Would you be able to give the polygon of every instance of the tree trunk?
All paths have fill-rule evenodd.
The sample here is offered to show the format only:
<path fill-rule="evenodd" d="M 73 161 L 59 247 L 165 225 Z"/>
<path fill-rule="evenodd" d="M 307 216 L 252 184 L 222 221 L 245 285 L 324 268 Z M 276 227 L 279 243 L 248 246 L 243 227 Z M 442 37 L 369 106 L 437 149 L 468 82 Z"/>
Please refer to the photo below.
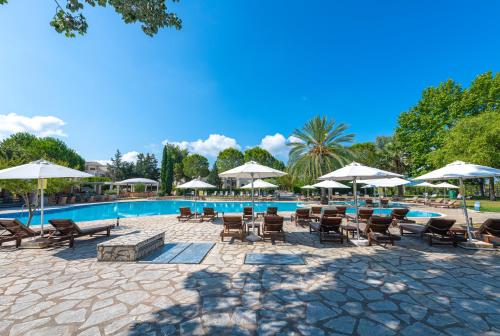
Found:
<path fill-rule="evenodd" d="M 28 193 L 23 193 L 21 196 L 23 199 L 25 203 L 26 209 L 27 207 L 29 214 L 27 224 L 25 225 L 29 227 L 33 216 L 33 211 L 32 204 L 30 200 L 30 194 Z"/>
<path fill-rule="evenodd" d="M 494 178 L 492 177 L 490 177 L 489 180 L 490 193 L 489 197 L 491 201 L 495 201 L 496 200 L 495 189 Z"/>
<path fill-rule="evenodd" d="M 480 192 L 480 196 L 483 197 L 485 196 L 484 189 L 484 181 L 483 179 L 479 179 L 479 186 Z"/>

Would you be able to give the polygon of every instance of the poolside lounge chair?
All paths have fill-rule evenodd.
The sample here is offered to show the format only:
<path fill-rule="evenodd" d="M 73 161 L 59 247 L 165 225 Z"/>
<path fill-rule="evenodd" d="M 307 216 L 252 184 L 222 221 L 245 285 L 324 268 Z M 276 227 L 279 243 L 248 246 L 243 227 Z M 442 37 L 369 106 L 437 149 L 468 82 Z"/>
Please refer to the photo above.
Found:
<path fill-rule="evenodd" d="M 337 212 L 337 216 L 345 217 L 346 215 L 347 206 L 340 205 L 336 205 L 335 208 Z"/>
<path fill-rule="evenodd" d="M 407 216 L 409 209 L 407 208 L 393 208 L 391 214 L 391 216 L 393 220 L 393 224 L 394 226 L 400 223 L 415 223 L 415 221 L 408 219 Z"/>
<path fill-rule="evenodd" d="M 368 208 L 359 208 L 358 211 L 358 220 L 362 222 L 366 222 L 370 219 L 373 214 L 373 211 L 375 210 Z M 353 215 L 346 215 L 348 222 L 349 220 L 355 222 L 356 220 L 356 216 L 355 214 Z"/>
<path fill-rule="evenodd" d="M 325 217 L 334 217 L 338 215 L 338 213 L 337 209 L 324 209 L 322 215 L 323 217 L 327 216 Z"/>
<path fill-rule="evenodd" d="M 251 221 L 253 217 L 253 208 L 251 207 L 244 207 L 243 210 L 243 220 L 247 221 Z"/>
<path fill-rule="evenodd" d="M 389 207 L 389 200 L 387 199 L 381 199 L 380 202 L 380 207 L 385 208 Z"/>
<path fill-rule="evenodd" d="M 436 200 L 432 201 L 429 202 L 428 205 L 433 206 L 439 206 L 444 205 L 444 199 L 442 198 L 437 198 Z"/>
<path fill-rule="evenodd" d="M 224 237 L 232 237 L 237 238 L 244 242 L 245 238 L 245 233 L 243 221 L 242 216 L 234 215 L 224 215 L 223 218 L 223 229 L 220 234 L 221 241 L 224 241 Z"/>
<path fill-rule="evenodd" d="M 181 207 L 180 209 L 179 207 L 180 213 L 180 214 L 177 218 L 179 222 L 182 221 L 188 221 L 196 216 L 195 215 L 195 214 L 190 211 L 192 210 L 188 207 Z"/>
<path fill-rule="evenodd" d="M 218 218 L 218 212 L 215 211 L 214 208 L 209 207 L 205 207 L 204 209 L 203 207 L 203 213 L 201 217 L 201 221 L 206 221 L 204 220 L 212 221 L 216 219 L 214 218 Z"/>
<path fill-rule="evenodd" d="M 278 208 L 276 207 L 268 207 L 266 211 L 266 216 L 278 216 Z"/>
<path fill-rule="evenodd" d="M 312 221 L 313 219 L 310 215 L 310 209 L 304 208 L 298 208 L 297 210 L 296 208 L 295 214 L 292 219 L 293 222 L 294 220 L 296 225 L 302 224 L 306 224 Z"/>
<path fill-rule="evenodd" d="M 17 249 L 21 245 L 22 239 L 26 238 L 30 238 L 40 236 L 41 230 L 37 228 L 35 229 L 29 227 L 20 222 L 19 220 L 11 218 L 0 219 L 0 229 L 5 231 L 0 234 L 0 247 L 4 242 L 13 241 L 17 242 L 15 245 Z M 47 229 L 44 229 L 45 234 L 51 231 Z"/>
<path fill-rule="evenodd" d="M 110 236 L 111 230 L 114 226 L 113 224 L 99 225 L 95 225 L 83 227 L 79 227 L 73 220 L 69 219 L 53 219 L 48 222 L 56 229 L 49 236 L 49 238 L 58 238 L 61 240 L 69 240 L 69 246 L 73 248 L 74 242 L 74 238 L 86 236 L 93 236 L 101 233 L 106 236 Z"/>
<path fill-rule="evenodd" d="M 365 206 L 368 207 L 372 207 L 374 206 L 373 201 L 371 198 L 367 198 L 365 201 Z"/>
<path fill-rule="evenodd" d="M 462 236 L 460 236 L 451 230 L 456 221 L 452 219 L 442 218 L 430 218 L 425 225 L 413 224 L 399 224 L 401 236 L 408 232 L 412 234 L 415 234 L 423 237 L 425 234 L 429 239 L 429 245 L 433 246 L 433 241 L 435 240 L 446 243 L 452 243 L 452 245 L 456 247 L 458 242 L 464 241 L 466 239 Z"/>
<path fill-rule="evenodd" d="M 460 207 L 459 202 L 458 200 L 452 200 L 454 201 L 449 201 L 441 205 L 437 207 L 446 208 L 456 208 Z"/>
<path fill-rule="evenodd" d="M 486 242 L 496 245 L 500 245 L 500 218 L 489 218 L 482 224 L 478 230 L 474 232 L 474 235 L 479 238 L 481 238 Z"/>
<path fill-rule="evenodd" d="M 313 206 L 311 207 L 310 216 L 311 218 L 317 221 L 319 221 L 322 215 L 322 211 L 323 207 L 319 206 Z"/>
<path fill-rule="evenodd" d="M 318 223 L 309 223 L 310 234 L 314 231 L 319 232 L 320 243 L 327 241 L 338 242 L 343 243 L 344 237 L 340 231 L 341 229 L 342 217 L 332 216 L 322 216 Z"/>
<path fill-rule="evenodd" d="M 389 243 L 394 246 L 394 240 L 399 240 L 400 238 L 399 236 L 395 236 L 390 233 L 389 228 L 393 222 L 392 217 L 386 216 L 372 216 L 368 221 L 365 230 L 366 235 L 368 238 L 369 247 L 374 242 L 385 246 Z"/>
<path fill-rule="evenodd" d="M 266 215 L 263 222 L 262 237 L 266 238 L 270 237 L 273 244 L 277 237 L 285 242 L 285 233 L 283 227 L 284 217 L 276 215 Z"/>

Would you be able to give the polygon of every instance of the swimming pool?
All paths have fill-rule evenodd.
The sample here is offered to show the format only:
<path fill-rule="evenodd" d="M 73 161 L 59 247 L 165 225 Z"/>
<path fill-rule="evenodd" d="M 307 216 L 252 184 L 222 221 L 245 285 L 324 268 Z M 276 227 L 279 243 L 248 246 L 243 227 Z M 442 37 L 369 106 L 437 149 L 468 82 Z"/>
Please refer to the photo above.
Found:
<path fill-rule="evenodd" d="M 190 207 L 194 211 L 202 211 L 202 207 L 213 207 L 216 211 L 229 213 L 232 212 L 241 213 L 244 206 L 251 206 L 251 202 L 211 202 L 201 201 L 197 202 L 186 200 L 164 200 L 160 201 L 141 201 L 121 202 L 81 205 L 46 210 L 44 214 L 44 223 L 48 223 L 49 219 L 71 219 L 75 222 L 122 218 L 138 217 L 159 215 L 178 214 L 180 207 Z M 256 212 L 263 212 L 270 206 L 278 207 L 278 211 L 294 211 L 303 204 L 299 202 L 255 202 L 255 206 Z M 26 223 L 27 219 L 27 213 L 18 212 L 0 215 L 0 217 L 9 218 L 18 218 L 21 222 Z M 436 217 L 440 214 L 420 211 L 410 211 L 408 216 L 415 217 Z M 374 214 L 390 214 L 391 209 L 375 209 Z M 39 213 L 37 211 L 32 220 L 32 225 L 39 225 L 40 221 Z M 346 213 L 354 213 L 354 208 L 348 208 Z"/>

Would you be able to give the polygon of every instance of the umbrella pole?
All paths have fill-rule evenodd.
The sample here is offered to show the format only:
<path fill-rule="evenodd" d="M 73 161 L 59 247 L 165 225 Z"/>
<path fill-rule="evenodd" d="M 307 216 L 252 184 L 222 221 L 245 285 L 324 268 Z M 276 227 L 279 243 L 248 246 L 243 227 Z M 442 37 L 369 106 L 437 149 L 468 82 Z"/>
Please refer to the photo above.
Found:
<path fill-rule="evenodd" d="M 254 209 L 254 181 L 253 172 L 251 175 L 251 179 L 252 197 L 252 233 L 256 234 L 255 233 L 255 226 Z"/>
<path fill-rule="evenodd" d="M 463 193 L 462 197 L 463 201 L 463 210 L 467 227 L 467 233 L 468 241 L 471 242 L 472 242 L 471 230 L 470 224 L 471 224 L 469 220 L 466 202 L 465 189 L 463 181 L 463 178 L 460 178 L 460 186 L 462 189 Z"/>
<path fill-rule="evenodd" d="M 44 231 L 44 192 L 43 179 L 39 179 L 39 183 L 38 183 L 41 189 L 41 199 L 40 203 L 41 207 L 40 214 L 41 227 L 41 231 L 40 236 L 43 237 Z"/>
<path fill-rule="evenodd" d="M 356 178 L 354 178 L 353 183 L 354 198 L 355 206 L 355 216 L 357 231 L 357 238 L 359 241 L 360 237 L 359 227 L 358 208 L 357 189 L 357 187 Z"/>

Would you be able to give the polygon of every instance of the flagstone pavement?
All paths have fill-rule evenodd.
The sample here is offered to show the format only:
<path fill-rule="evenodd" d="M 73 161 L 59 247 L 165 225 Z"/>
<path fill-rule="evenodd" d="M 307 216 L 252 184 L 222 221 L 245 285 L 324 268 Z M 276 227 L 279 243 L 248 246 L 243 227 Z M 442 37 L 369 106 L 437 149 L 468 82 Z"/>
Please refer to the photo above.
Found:
<path fill-rule="evenodd" d="M 200 265 L 166 265 L 116 262 L 96 262 L 96 244 L 110 238 L 82 238 L 77 240 L 74 249 L 64 247 L 42 250 L 15 249 L 8 245 L 0 249 L 0 335 L 194 335 L 209 334 L 232 335 L 459 335 L 500 335 L 500 264 L 498 252 L 467 250 L 445 246 L 430 247 L 417 238 L 405 236 L 396 246 L 353 247 L 348 244 L 319 244 L 317 236 L 291 223 L 286 223 L 287 241 L 274 244 L 268 241 L 255 243 L 228 242 L 220 243 L 221 223 L 177 223 L 174 216 L 155 216 L 151 217 L 123 219 L 119 228 L 112 232 L 117 237 L 124 229 L 137 228 L 165 229 L 167 242 L 218 242 Z M 307 265 L 244 265 L 244 255 L 250 253 L 292 253 L 302 255 Z"/>

